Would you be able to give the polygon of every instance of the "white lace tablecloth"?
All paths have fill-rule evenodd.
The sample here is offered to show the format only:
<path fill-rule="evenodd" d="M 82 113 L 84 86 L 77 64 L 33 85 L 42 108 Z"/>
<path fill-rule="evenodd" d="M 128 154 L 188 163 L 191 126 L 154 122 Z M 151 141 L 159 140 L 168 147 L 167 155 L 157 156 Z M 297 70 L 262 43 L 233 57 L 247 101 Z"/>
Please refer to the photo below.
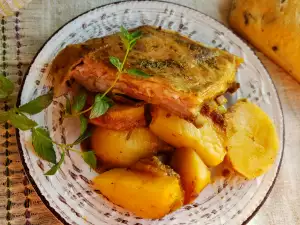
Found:
<path fill-rule="evenodd" d="M 12 17 L 2 18 L 0 24 L 0 72 L 9 76 L 15 83 L 19 84 L 29 64 L 41 46 L 55 31 L 71 19 L 88 10 L 101 5 L 113 2 L 115 0 L 33 0 L 30 4 Z M 275 185 L 269 197 L 259 211 L 248 224 L 253 225 L 300 225 L 300 107 L 300 85 L 292 78 L 262 55 L 257 53 L 270 73 L 279 93 L 285 117 L 285 148 L 282 166 Z M 49 224 L 53 225 L 60 224 L 42 203 L 23 174 L 22 167 L 15 142 L 14 129 L 2 123 L 1 127 L 0 170 L 0 225 L 9 224 Z M 170 2 L 174 2 L 194 8 L 212 17 L 226 25 L 231 0 L 167 0 Z M 1 103 L 0 108 L 4 109 L 11 106 L 11 103 Z M 17 84 L 16 86 L 15 96 L 19 88 Z"/>

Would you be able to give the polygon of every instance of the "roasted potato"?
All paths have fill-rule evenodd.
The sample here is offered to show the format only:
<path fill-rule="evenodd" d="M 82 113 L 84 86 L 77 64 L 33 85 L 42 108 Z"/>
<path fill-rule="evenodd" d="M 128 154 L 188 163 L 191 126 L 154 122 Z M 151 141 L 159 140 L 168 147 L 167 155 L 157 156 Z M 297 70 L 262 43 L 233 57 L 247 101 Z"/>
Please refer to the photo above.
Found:
<path fill-rule="evenodd" d="M 226 131 L 228 139 L 227 143 L 228 157 L 232 165 L 235 170 L 249 179 L 252 179 L 265 173 L 272 165 L 275 161 L 279 146 L 279 143 L 274 124 L 265 112 L 254 104 L 245 100 L 241 100 L 231 107 L 228 113 L 225 114 L 226 127 Z"/>
<path fill-rule="evenodd" d="M 160 218 L 182 206 L 183 198 L 183 192 L 181 188 L 179 179 L 173 176 L 153 176 L 152 174 L 129 170 L 127 169 L 117 168 L 119 169 L 113 169 L 97 176 L 94 180 L 94 188 L 99 191 L 112 202 L 134 213 L 140 217 L 148 219 L 156 219 Z"/>
<path fill-rule="evenodd" d="M 91 146 L 94 151 L 96 155 L 101 161 L 109 167 L 126 167 L 130 166 L 137 161 L 142 158 L 152 156 L 165 144 L 160 140 L 147 128 L 136 128 L 132 130 L 126 131 L 109 130 L 101 127 L 97 127 L 93 132 L 91 139 Z"/>
<path fill-rule="evenodd" d="M 215 166 L 222 162 L 226 153 L 223 143 L 223 139 L 219 135 L 219 134 L 210 123 L 206 123 L 200 128 L 195 127 L 192 123 L 187 121 L 160 108 L 155 107 L 152 114 L 153 116 L 152 121 L 150 125 L 150 130 L 160 138 L 164 141 L 178 148 L 185 147 L 189 148 L 193 148 L 201 158 L 207 166 Z"/>
<path fill-rule="evenodd" d="M 147 158 L 145 158 L 140 160 L 132 166 L 130 167 L 133 171 L 134 170 L 142 172 L 149 173 L 153 175 L 160 176 L 174 176 L 179 178 L 179 176 L 177 173 L 176 174 L 172 168 L 164 164 L 155 156 Z"/>
<path fill-rule="evenodd" d="M 189 148 L 182 148 L 176 150 L 172 158 L 171 165 L 174 170 L 180 175 L 181 182 L 185 193 L 184 203 L 187 204 L 191 203 L 199 194 L 210 182 L 211 174 L 207 167 L 198 155 L 193 149 Z"/>
<path fill-rule="evenodd" d="M 118 104 L 120 105 L 115 105 L 110 108 L 105 114 L 97 118 L 91 119 L 88 121 L 91 123 L 97 126 L 98 126 L 109 129 L 116 130 L 129 130 L 138 127 L 144 127 L 146 126 L 146 122 L 144 114 L 144 105 L 132 106 Z"/>

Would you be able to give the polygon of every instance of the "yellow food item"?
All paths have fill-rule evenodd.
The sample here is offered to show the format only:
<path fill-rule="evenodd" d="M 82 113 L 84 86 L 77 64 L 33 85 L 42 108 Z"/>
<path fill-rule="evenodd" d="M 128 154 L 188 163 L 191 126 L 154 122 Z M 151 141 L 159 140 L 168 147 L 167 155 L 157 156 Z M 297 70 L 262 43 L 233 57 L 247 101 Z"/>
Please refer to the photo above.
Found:
<path fill-rule="evenodd" d="M 265 112 L 253 103 L 243 100 L 238 102 L 230 108 L 228 113 L 225 114 L 225 119 L 227 126 L 226 131 L 228 139 L 227 145 L 228 157 L 232 165 L 235 170 L 249 179 L 251 179 L 261 175 L 269 169 L 275 161 L 279 146 L 279 143 L 274 124 Z"/>
<path fill-rule="evenodd" d="M 151 156 L 157 152 L 163 143 L 147 128 L 136 128 L 132 130 L 127 131 L 123 131 L 111 130 L 99 127 L 97 127 L 93 132 L 91 139 L 91 146 L 94 151 L 97 157 L 105 164 L 110 167 L 127 167 L 138 161 L 140 159 L 146 157 Z"/>
<path fill-rule="evenodd" d="M 173 176 L 154 176 L 148 173 L 144 173 L 125 169 L 118 168 L 106 172 L 97 176 L 94 180 L 94 188 L 98 190 L 112 202 L 132 212 L 136 215 L 143 218 L 156 219 L 160 218 L 182 206 L 183 198 L 183 192 L 181 188 L 179 179 Z"/>
<path fill-rule="evenodd" d="M 185 147 L 189 148 L 193 148 L 201 158 L 207 166 L 216 166 L 222 162 L 226 154 L 222 139 L 212 125 L 209 123 L 204 124 L 200 129 L 196 127 L 191 123 L 160 108 L 154 108 L 152 121 L 150 125 L 150 130 L 160 138 L 164 141 L 178 148 Z"/>
<path fill-rule="evenodd" d="M 300 81 L 300 66 L 299 62 L 300 54 L 300 42 L 299 38 L 300 34 L 300 20 L 299 16 L 300 10 L 300 0 L 287 0 L 283 1 L 277 0 L 234 0 L 232 4 L 232 8 L 229 19 L 230 26 L 260 50 L 282 67 L 299 81 Z"/>
<path fill-rule="evenodd" d="M 210 178 L 211 176 L 210 172 L 206 166 L 198 155 L 193 149 L 189 148 L 184 148 L 180 149 L 177 149 L 174 154 L 172 158 L 171 165 L 174 170 L 180 175 L 182 185 L 185 192 L 185 198 L 184 203 L 187 204 L 191 203 L 199 194 L 210 182 Z"/>
<path fill-rule="evenodd" d="M 89 120 L 89 122 L 97 126 L 98 126 L 109 129 L 116 130 L 129 130 L 138 127 L 145 127 L 146 125 L 146 120 L 144 114 L 144 105 L 135 106 L 123 105 L 122 105 L 118 104 L 120 105 L 115 105 L 110 108 L 105 114 L 99 117 L 92 119 Z"/>

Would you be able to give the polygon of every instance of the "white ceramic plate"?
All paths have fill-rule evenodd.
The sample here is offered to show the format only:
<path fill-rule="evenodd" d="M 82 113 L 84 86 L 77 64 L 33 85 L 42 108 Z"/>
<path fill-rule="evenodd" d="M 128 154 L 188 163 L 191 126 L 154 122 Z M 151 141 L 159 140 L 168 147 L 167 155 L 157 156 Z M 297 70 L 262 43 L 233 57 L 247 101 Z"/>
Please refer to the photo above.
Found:
<path fill-rule="evenodd" d="M 58 52 L 68 44 L 83 42 L 91 38 L 99 37 L 118 32 L 121 25 L 131 28 L 147 24 L 177 31 L 193 39 L 211 46 L 219 47 L 244 58 L 245 62 L 240 68 L 237 77 L 242 87 L 237 94 L 237 98 L 246 97 L 261 107 L 275 122 L 281 145 L 276 162 L 268 173 L 252 181 L 247 181 L 241 177 L 223 178 L 218 179 L 204 190 L 193 204 L 185 206 L 160 220 L 144 220 L 135 216 L 121 208 L 114 205 L 92 190 L 89 185 L 91 180 L 96 174 L 75 154 L 70 153 L 66 158 L 60 170 L 55 176 L 47 177 L 42 174 L 48 170 L 50 165 L 46 162 L 41 160 L 34 154 L 30 143 L 31 131 L 18 132 L 18 139 L 21 155 L 25 169 L 33 185 L 46 205 L 63 222 L 69 224 L 126 224 L 130 225 L 149 224 L 161 225 L 166 224 L 180 225 L 187 224 L 207 224 L 216 225 L 231 224 L 235 225 L 244 223 L 259 207 L 265 199 L 273 184 L 279 168 L 283 152 L 284 131 L 282 109 L 275 88 L 267 72 L 251 49 L 228 29 L 219 23 L 195 10 L 169 3 L 152 1 L 141 1 L 110 4 L 90 11 L 78 17 L 67 24 L 52 37 L 39 52 L 29 70 L 19 98 L 19 104 L 23 104 L 48 91 L 50 85 L 46 78 L 48 74 L 48 65 Z M 61 110 L 64 103 L 62 99 L 57 99 L 48 109 L 33 117 L 40 125 L 48 128 L 53 138 L 59 142 L 65 141 L 70 142 L 78 136 L 79 130 L 77 121 L 61 121 Z M 56 148 L 57 155 L 59 159 L 59 152 Z"/>

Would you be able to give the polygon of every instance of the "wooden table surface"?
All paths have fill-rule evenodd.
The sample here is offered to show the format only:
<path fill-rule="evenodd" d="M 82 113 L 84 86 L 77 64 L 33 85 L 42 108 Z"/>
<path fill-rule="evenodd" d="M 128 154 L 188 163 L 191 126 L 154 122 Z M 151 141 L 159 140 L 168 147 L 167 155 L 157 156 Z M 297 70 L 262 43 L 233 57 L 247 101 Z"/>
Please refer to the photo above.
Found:
<path fill-rule="evenodd" d="M 116 1 L 110 0 L 33 0 L 29 5 L 11 17 L 1 19 L 0 26 L 0 52 L 1 58 L 0 71 L 6 74 L 18 84 L 25 72 L 29 64 L 38 50 L 49 37 L 59 28 L 74 17 L 88 10 L 98 6 Z M 260 210 L 248 224 L 255 225 L 295 225 L 300 224 L 300 102 L 300 85 L 291 77 L 261 54 L 257 53 L 269 72 L 277 88 L 283 108 L 285 120 L 285 151 L 281 169 L 275 185 L 269 197 Z M 1 127 L 1 143 L 3 147 L 0 150 L 0 224 L 49 224 L 53 225 L 60 224 L 42 203 L 23 174 L 22 167 L 15 142 L 14 129 L 4 124 Z M 170 2 L 174 2 L 194 8 L 212 17 L 226 25 L 231 0 L 167 0 Z M 11 106 L 11 103 L 1 103 L 1 109 Z M 19 88 L 16 84 L 16 95 Z"/>

